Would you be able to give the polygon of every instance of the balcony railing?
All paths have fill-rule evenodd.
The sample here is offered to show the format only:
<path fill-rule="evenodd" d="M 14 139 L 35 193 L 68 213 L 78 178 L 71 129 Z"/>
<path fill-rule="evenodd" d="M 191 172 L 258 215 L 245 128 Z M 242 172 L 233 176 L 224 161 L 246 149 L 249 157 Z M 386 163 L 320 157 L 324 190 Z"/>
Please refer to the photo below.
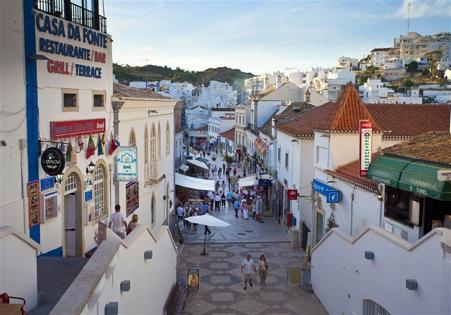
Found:
<path fill-rule="evenodd" d="M 99 31 L 105 33 L 107 32 L 106 18 L 95 12 L 89 10 L 85 8 L 73 3 L 69 0 L 36 0 L 35 7 L 36 9 L 52 15 L 58 17 L 66 19 L 68 21 L 82 25 Z"/>

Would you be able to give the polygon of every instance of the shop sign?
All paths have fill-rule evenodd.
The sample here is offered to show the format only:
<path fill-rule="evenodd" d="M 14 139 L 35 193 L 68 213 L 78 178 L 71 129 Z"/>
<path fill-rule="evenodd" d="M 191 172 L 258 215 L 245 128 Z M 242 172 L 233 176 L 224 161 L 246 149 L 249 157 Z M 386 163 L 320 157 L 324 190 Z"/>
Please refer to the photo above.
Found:
<path fill-rule="evenodd" d="M 200 269 L 198 268 L 188 268 L 186 274 L 186 280 L 187 286 L 190 291 L 195 291 L 199 292 L 200 284 Z"/>
<path fill-rule="evenodd" d="M 287 194 L 288 201 L 289 200 L 297 200 L 297 199 L 299 195 L 297 190 L 295 189 L 288 189 Z"/>
<path fill-rule="evenodd" d="M 116 179 L 119 181 L 137 181 L 138 177 L 137 170 L 137 148 L 130 146 L 128 147 L 120 147 L 117 155 L 115 160 L 116 168 Z"/>
<path fill-rule="evenodd" d="M 87 77 L 100 79 L 102 76 L 102 70 L 101 66 L 106 63 L 107 55 L 106 51 L 108 42 L 107 35 L 101 32 L 66 21 L 62 19 L 44 14 L 40 12 L 35 14 L 37 48 L 38 52 L 66 58 L 72 58 L 70 62 L 55 60 L 47 58 L 47 71 L 50 73 L 56 73 L 71 76 Z"/>
<path fill-rule="evenodd" d="M 272 180 L 270 179 L 258 179 L 258 186 L 269 187 L 272 185 Z"/>
<path fill-rule="evenodd" d="M 93 134 L 100 134 L 105 132 L 105 121 L 104 117 L 99 119 L 80 120 L 68 121 L 54 121 L 50 122 L 50 133 L 52 139 L 74 137 L 82 135 Z"/>
<path fill-rule="evenodd" d="M 54 176 L 62 173 L 65 167 L 65 157 L 63 153 L 59 148 L 55 147 L 50 147 L 43 152 L 41 156 L 41 165 L 45 173 L 49 175 Z"/>
<path fill-rule="evenodd" d="M 44 178 L 40 180 L 40 191 L 43 192 L 47 190 L 53 189 L 55 184 L 55 179 L 53 176 L 49 176 L 51 177 Z"/>
<path fill-rule="evenodd" d="M 451 169 L 439 169 L 437 172 L 437 180 L 440 181 L 451 181 Z"/>
<path fill-rule="evenodd" d="M 371 162 L 372 146 L 372 123 L 367 120 L 360 120 L 359 123 L 360 145 L 359 153 L 360 163 L 360 176 L 367 176 L 368 168 Z"/>
<path fill-rule="evenodd" d="M 312 182 L 312 186 L 313 190 L 325 196 L 326 196 L 326 202 L 329 203 L 337 203 L 341 201 L 342 197 L 342 196 L 341 192 L 332 187 L 325 184 L 315 179 Z"/>
<path fill-rule="evenodd" d="M 39 180 L 38 180 L 31 182 L 27 183 L 28 210 L 29 220 L 29 225 L 30 227 L 37 224 L 40 224 L 41 217 L 40 202 L 40 191 L 39 184 L 40 184 Z"/>

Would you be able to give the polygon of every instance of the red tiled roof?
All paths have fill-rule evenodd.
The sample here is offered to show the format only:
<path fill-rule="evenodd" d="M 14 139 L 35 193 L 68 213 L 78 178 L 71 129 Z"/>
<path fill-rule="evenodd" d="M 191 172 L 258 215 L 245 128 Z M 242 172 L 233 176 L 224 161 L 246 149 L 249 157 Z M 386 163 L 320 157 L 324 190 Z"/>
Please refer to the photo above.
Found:
<path fill-rule="evenodd" d="M 334 177 L 341 179 L 354 184 L 359 187 L 372 192 L 378 192 L 378 186 L 377 182 L 370 180 L 365 177 L 361 177 L 359 174 L 360 170 L 360 163 L 359 159 L 339 167 L 335 171 L 330 170 L 326 170 L 326 172 Z"/>
<path fill-rule="evenodd" d="M 233 128 L 231 129 L 226 131 L 222 133 L 220 133 L 221 136 L 225 138 L 230 140 L 235 141 L 235 128 Z"/>
<path fill-rule="evenodd" d="M 360 96 L 354 86 L 350 83 L 348 83 L 338 101 L 334 103 L 330 102 L 307 111 L 289 122 L 280 124 L 276 126 L 277 129 L 286 133 L 296 136 L 313 136 L 314 130 L 320 130 L 338 132 L 359 132 L 359 120 L 367 119 L 373 123 L 373 129 L 376 131 L 382 131 L 381 127 L 376 122 L 361 100 Z"/>
<path fill-rule="evenodd" d="M 444 104 L 366 104 L 368 110 L 384 131 L 383 138 L 405 138 L 420 135 L 430 131 L 450 131 L 450 122 L 451 106 Z"/>

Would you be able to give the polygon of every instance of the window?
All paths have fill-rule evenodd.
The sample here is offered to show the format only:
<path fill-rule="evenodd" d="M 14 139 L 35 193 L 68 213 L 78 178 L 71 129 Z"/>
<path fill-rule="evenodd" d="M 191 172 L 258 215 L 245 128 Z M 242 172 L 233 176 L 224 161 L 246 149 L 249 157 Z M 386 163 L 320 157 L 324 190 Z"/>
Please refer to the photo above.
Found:
<path fill-rule="evenodd" d="M 65 182 L 65 192 L 66 194 L 74 192 L 77 190 L 77 184 L 76 179 L 74 174 L 72 172 L 67 178 Z"/>
<path fill-rule="evenodd" d="M 68 89 L 63 89 L 62 92 L 62 101 L 63 111 L 78 111 L 78 90 Z"/>
<path fill-rule="evenodd" d="M 285 155 L 285 167 L 288 171 L 288 165 L 289 161 L 288 152 L 286 152 Z"/>
<path fill-rule="evenodd" d="M 170 137 L 170 133 L 169 124 L 167 121 L 166 126 L 166 155 L 170 155 L 170 143 L 171 145 Z"/>
<path fill-rule="evenodd" d="M 136 146 L 136 138 L 134 129 L 132 128 L 129 135 L 129 145 L 132 146 Z"/>
<path fill-rule="evenodd" d="M 280 165 L 281 157 L 281 148 L 279 145 L 278 149 L 277 158 Z"/>
<path fill-rule="evenodd" d="M 104 109 L 105 105 L 105 93 L 100 91 L 98 92 L 93 92 L 93 105 L 94 109 Z"/>
<path fill-rule="evenodd" d="M 155 126 L 153 123 L 152 126 L 150 136 L 150 163 L 151 163 L 149 176 L 150 176 L 153 178 L 156 174 L 155 175 L 153 171 L 154 167 L 154 163 L 156 162 L 156 133 Z"/>
<path fill-rule="evenodd" d="M 157 148 L 157 155 L 159 159 L 161 156 L 161 132 L 160 123 L 158 123 L 158 131 Z"/>
<path fill-rule="evenodd" d="M 151 203 L 151 225 L 154 225 L 156 220 L 156 216 L 155 209 L 156 207 L 155 202 L 155 198 L 154 194 L 152 194 Z"/>
<path fill-rule="evenodd" d="M 102 165 L 98 165 L 95 169 L 94 174 L 93 190 L 94 196 L 94 219 L 99 217 L 106 213 L 106 195 L 105 174 L 105 170 Z"/>
<path fill-rule="evenodd" d="M 385 211 L 384 215 L 389 218 L 408 226 L 413 227 L 413 225 L 421 226 L 422 222 L 421 221 L 421 209 L 423 204 L 423 200 L 417 197 L 413 196 L 408 192 L 402 191 L 398 189 L 386 186 Z"/>
<path fill-rule="evenodd" d="M 144 173 L 144 179 L 145 183 L 147 183 L 149 179 L 149 144 L 148 129 L 146 124 L 145 128 L 144 141 L 144 151 L 145 149 L 144 156 L 144 164 L 145 162 L 144 168 L 145 166 Z"/>

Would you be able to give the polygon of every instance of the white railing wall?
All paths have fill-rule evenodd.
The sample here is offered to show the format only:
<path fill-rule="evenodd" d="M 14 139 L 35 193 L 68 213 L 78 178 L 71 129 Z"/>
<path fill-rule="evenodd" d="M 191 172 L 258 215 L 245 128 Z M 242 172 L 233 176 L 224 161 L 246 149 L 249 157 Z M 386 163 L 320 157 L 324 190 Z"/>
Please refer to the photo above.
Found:
<path fill-rule="evenodd" d="M 369 299 L 377 303 L 393 315 L 398 314 L 451 314 L 451 230 L 443 228 L 435 229 L 413 244 L 406 241 L 378 227 L 368 227 L 354 238 L 337 228 L 332 229 L 312 250 L 312 283 L 314 291 L 329 314 L 363 314 L 363 299 Z M 418 286 L 416 290 L 410 290 L 406 288 L 406 279 L 412 279 L 416 281 Z M 374 253 L 374 259 L 365 259 L 365 250 Z"/>
<path fill-rule="evenodd" d="M 143 225 L 135 230 L 122 241 L 111 230 L 107 229 L 107 240 L 102 243 L 57 304 L 50 314 L 65 314 L 69 315 L 82 314 L 104 314 L 106 304 L 113 302 L 118 302 L 119 314 L 163 314 L 165 302 L 176 280 L 176 265 L 177 249 L 167 226 L 162 226 L 155 231 L 151 231 L 147 226 Z M 130 288 L 128 292 L 121 291 L 121 283 L 125 281 L 130 281 Z M 152 258 L 145 260 L 145 251 L 152 251 Z"/>
<path fill-rule="evenodd" d="M 26 235 L 9 226 L 0 226 L 0 294 L 5 292 L 9 294 L 7 295 L 20 297 L 26 300 L 25 310 L 29 311 L 37 306 L 37 256 L 40 252 L 40 246 Z M 12 303 L 18 303 L 18 301 L 13 300 Z"/>

